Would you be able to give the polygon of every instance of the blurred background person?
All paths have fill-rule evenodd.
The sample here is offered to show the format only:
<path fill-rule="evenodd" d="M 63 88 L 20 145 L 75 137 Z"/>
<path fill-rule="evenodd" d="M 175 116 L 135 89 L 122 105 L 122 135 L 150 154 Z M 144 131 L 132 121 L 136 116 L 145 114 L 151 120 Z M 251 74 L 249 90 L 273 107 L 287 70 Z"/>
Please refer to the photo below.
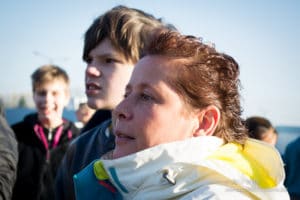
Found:
<path fill-rule="evenodd" d="M 286 186 L 291 198 L 291 200 L 300 200 L 300 171 L 299 173 L 300 165 L 300 137 L 297 138 L 297 139 L 289 144 L 288 145 L 284 153 L 283 158 L 285 166 L 286 177 L 284 182 L 285 186 Z"/>
<path fill-rule="evenodd" d="M 278 134 L 275 128 L 270 121 L 266 118 L 259 116 L 254 116 L 246 119 L 245 124 L 246 128 L 248 129 L 249 137 L 256 139 L 261 140 L 274 146 L 275 146 L 276 143 L 278 138 Z"/>
<path fill-rule="evenodd" d="M 12 130 L 9 126 L 5 118 L 4 114 L 4 110 L 1 104 L 0 105 L 0 199 L 3 200 L 10 200 L 12 195 L 12 190 L 16 179 L 17 165 L 18 155 L 17 142 L 15 138 L 15 136 Z"/>
<path fill-rule="evenodd" d="M 76 111 L 76 117 L 78 121 L 76 124 L 77 127 L 80 128 L 84 127 L 91 118 L 94 115 L 95 111 L 94 109 L 90 108 L 86 102 L 82 102 L 84 103 L 79 103 L 78 107 Z"/>
<path fill-rule="evenodd" d="M 37 112 L 26 116 L 23 120 L 11 126 L 14 131 L 18 142 L 19 154 L 19 159 L 17 171 L 17 179 L 14 187 L 12 199 L 28 199 L 32 200 L 49 199 L 54 199 L 54 182 L 57 169 L 70 141 L 79 134 L 79 130 L 75 126 L 73 122 L 63 118 L 63 113 L 64 107 L 68 104 L 70 97 L 70 82 L 67 73 L 60 67 L 53 65 L 44 65 L 34 71 L 31 76 L 32 84 L 33 98 Z"/>

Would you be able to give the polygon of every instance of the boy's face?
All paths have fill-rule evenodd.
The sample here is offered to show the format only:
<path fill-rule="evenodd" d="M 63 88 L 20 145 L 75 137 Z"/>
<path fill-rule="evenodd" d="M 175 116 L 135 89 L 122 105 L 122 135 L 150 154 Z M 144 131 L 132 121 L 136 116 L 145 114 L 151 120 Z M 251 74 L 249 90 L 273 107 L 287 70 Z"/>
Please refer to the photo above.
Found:
<path fill-rule="evenodd" d="M 95 48 L 90 51 L 85 75 L 86 93 L 88 100 L 88 104 L 91 108 L 96 109 L 114 109 L 116 106 L 123 98 L 125 87 L 129 80 L 134 67 L 134 64 L 131 62 L 126 60 L 123 54 L 115 49 L 112 45 L 109 39 L 105 38 L 102 42 L 98 44 Z"/>
<path fill-rule="evenodd" d="M 38 116 L 39 120 L 43 123 L 52 124 L 61 121 L 64 107 L 66 106 L 69 100 L 68 84 L 64 81 L 61 79 L 54 79 L 53 81 L 42 84 L 35 88 L 35 90 L 33 94 L 33 97 L 38 114 Z"/>

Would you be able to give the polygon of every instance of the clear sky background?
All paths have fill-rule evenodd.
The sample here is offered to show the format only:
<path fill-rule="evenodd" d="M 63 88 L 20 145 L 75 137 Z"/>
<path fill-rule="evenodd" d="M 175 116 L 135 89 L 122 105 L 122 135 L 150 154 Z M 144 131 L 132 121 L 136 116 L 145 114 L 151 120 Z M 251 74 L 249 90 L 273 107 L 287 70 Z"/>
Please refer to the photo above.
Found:
<path fill-rule="evenodd" d="M 39 66 L 48 63 L 56 64 L 64 68 L 70 75 L 73 95 L 84 95 L 84 74 L 85 66 L 81 58 L 84 33 L 96 17 L 112 7 L 120 4 L 144 10 L 173 24 L 184 34 L 190 34 L 202 37 L 204 41 L 215 43 L 217 49 L 234 57 L 240 65 L 241 71 L 242 96 L 243 116 L 261 115 L 267 117 L 276 125 L 300 125 L 300 92 L 300 0 L 254 0 L 250 1 L 242 0 L 127 0 L 121 1 L 105 0 L 53 0 L 49 1 L 29 0 L 24 1 L 14 0 L 0 0 L 0 7 L 0 95 L 31 91 L 30 78 L 31 73 Z"/>

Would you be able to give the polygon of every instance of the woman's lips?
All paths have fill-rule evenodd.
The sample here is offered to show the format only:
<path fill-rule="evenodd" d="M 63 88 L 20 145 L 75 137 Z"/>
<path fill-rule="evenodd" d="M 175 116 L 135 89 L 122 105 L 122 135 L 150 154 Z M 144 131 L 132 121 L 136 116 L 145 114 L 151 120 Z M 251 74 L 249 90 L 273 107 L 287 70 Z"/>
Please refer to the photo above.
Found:
<path fill-rule="evenodd" d="M 119 145 L 122 144 L 129 142 L 135 139 L 135 138 L 132 137 L 126 134 L 124 134 L 119 131 L 115 131 L 115 143 Z"/>

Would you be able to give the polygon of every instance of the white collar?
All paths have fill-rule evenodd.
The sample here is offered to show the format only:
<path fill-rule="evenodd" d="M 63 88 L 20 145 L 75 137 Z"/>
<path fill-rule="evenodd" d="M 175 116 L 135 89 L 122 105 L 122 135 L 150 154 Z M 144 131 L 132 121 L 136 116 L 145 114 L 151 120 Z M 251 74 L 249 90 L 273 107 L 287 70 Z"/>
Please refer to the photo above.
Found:
<path fill-rule="evenodd" d="M 223 140 L 214 136 L 200 136 L 181 141 L 164 144 L 159 145 L 124 157 L 112 160 L 102 160 L 103 166 L 112 179 L 111 180 L 114 184 L 125 197 L 129 194 L 140 191 L 148 182 L 151 184 L 156 181 L 163 181 L 167 182 L 172 181 L 172 177 L 176 171 L 168 169 L 175 163 L 180 163 L 197 164 L 199 163 L 223 144 Z M 169 180 L 162 177 L 163 173 L 169 170 Z M 156 175 L 158 177 L 152 177 Z M 123 186 L 126 191 L 124 191 Z"/>

